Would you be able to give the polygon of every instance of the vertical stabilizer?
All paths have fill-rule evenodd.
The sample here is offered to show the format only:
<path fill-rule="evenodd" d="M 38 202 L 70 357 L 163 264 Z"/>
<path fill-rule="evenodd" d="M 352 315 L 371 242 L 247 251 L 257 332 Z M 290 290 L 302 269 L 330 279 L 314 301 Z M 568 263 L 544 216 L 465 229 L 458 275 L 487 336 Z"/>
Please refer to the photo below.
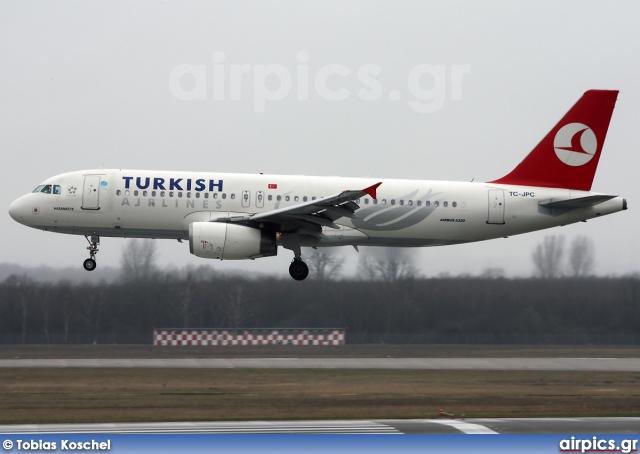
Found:
<path fill-rule="evenodd" d="M 609 90 L 589 90 L 580 99 L 544 138 L 512 172 L 502 178 L 492 181 L 492 183 L 573 189 L 590 191 L 617 97 L 619 91 Z"/>

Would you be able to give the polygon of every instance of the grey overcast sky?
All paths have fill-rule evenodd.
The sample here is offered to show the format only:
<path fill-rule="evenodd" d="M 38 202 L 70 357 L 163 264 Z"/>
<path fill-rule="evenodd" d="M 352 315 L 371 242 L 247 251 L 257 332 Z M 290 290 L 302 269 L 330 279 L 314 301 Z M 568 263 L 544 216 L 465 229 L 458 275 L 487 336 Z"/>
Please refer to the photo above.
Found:
<path fill-rule="evenodd" d="M 634 1 L 268 1 L 4 1 L 0 3 L 0 103 L 2 172 L 0 261 L 25 265 L 80 266 L 87 255 L 84 238 L 37 231 L 15 223 L 6 212 L 10 203 L 49 177 L 67 171 L 102 167 L 447 180 L 488 181 L 511 171 L 588 88 L 621 90 L 592 190 L 626 196 L 630 210 L 578 225 L 476 244 L 420 249 L 414 262 L 423 275 L 478 273 L 489 267 L 502 267 L 511 276 L 532 274 L 531 250 L 547 235 L 564 234 L 568 243 L 579 234 L 595 240 L 598 275 L 640 272 L 638 183 L 640 107 L 640 2 Z M 282 249 L 279 256 L 252 262 L 213 262 L 218 270 L 274 271 L 284 276 L 292 253 Z M 159 242 L 159 264 L 181 265 L 206 263 L 189 255 L 187 243 Z M 117 266 L 125 240 L 103 238 L 96 272 L 103 266 Z M 352 264 L 359 255 L 350 247 L 341 251 Z M 213 83 L 222 74 L 225 86 Z"/>

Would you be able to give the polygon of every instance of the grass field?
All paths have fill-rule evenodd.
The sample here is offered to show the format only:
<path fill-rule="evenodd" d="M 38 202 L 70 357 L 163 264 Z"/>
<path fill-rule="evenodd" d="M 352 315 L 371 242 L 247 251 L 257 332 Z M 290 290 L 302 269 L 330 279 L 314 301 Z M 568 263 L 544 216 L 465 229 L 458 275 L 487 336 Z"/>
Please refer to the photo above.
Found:
<path fill-rule="evenodd" d="M 186 369 L 6 369 L 0 371 L 0 424 L 23 423 L 100 422 L 303 419 L 436 418 L 441 407 L 447 412 L 468 417 L 637 416 L 640 412 L 640 373 L 487 371 L 397 371 L 363 370 L 216 370 Z"/>
<path fill-rule="evenodd" d="M 462 371 L 356 370 L 153 369 L 0 369 L 0 424 L 37 423 L 63 423 L 243 420 L 436 418 L 440 408 L 457 416 L 478 417 L 640 416 L 640 373 L 614 372 Z M 0 346 L 0 358 L 76 358 L 267 357 L 348 356 L 363 357 L 638 357 L 639 349 L 623 347 L 604 348 L 562 347 L 538 348 L 442 346 L 357 346 L 308 348 L 304 347 L 234 348 L 216 350 L 209 348 L 159 348 L 139 346 L 5 346 Z"/>

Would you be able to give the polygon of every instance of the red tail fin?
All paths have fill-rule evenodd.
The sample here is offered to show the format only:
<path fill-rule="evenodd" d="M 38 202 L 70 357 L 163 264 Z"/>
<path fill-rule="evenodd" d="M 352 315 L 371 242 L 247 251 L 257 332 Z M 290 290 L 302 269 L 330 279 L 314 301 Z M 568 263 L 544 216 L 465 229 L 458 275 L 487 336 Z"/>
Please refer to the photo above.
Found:
<path fill-rule="evenodd" d="M 580 99 L 547 135 L 511 173 L 490 183 L 575 189 L 589 191 L 591 187 L 617 97 L 618 91 L 600 90 L 589 90 Z"/>

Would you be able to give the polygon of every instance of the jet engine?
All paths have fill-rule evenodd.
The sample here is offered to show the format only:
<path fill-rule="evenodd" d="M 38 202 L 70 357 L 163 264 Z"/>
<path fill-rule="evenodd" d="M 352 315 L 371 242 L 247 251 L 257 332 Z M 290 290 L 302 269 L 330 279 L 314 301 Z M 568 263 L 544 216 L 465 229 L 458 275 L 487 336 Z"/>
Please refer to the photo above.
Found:
<path fill-rule="evenodd" d="M 194 222 L 189 225 L 189 247 L 192 254 L 202 258 L 232 260 L 252 259 L 277 255 L 276 233 L 267 232 L 254 228 L 231 223 L 217 222 Z"/>

